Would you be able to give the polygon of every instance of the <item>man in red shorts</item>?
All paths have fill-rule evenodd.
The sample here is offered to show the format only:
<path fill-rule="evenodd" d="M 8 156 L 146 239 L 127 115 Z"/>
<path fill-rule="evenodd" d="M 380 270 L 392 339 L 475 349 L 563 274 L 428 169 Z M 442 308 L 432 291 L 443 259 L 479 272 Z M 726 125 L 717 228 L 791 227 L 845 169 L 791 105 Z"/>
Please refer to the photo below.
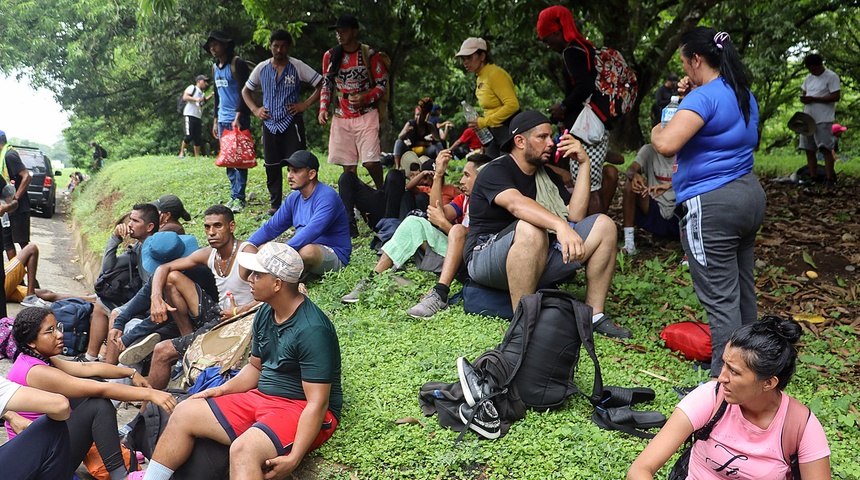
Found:
<path fill-rule="evenodd" d="M 306 453 L 318 447 L 332 435 L 337 425 L 342 403 L 340 350 L 335 329 L 328 317 L 308 298 L 298 291 L 298 280 L 304 267 L 300 254 L 286 244 L 270 242 L 262 246 L 257 253 L 239 252 L 236 257 L 240 265 L 252 272 L 249 277 L 254 299 L 264 302 L 253 322 L 250 361 L 239 374 L 224 384 L 193 395 L 177 407 L 157 444 L 149 467 L 142 478 L 136 471 L 128 479 L 167 480 L 190 457 L 196 438 L 208 438 L 230 447 L 230 478 L 261 478 L 272 471 L 274 478 L 284 478 L 294 470 Z"/>

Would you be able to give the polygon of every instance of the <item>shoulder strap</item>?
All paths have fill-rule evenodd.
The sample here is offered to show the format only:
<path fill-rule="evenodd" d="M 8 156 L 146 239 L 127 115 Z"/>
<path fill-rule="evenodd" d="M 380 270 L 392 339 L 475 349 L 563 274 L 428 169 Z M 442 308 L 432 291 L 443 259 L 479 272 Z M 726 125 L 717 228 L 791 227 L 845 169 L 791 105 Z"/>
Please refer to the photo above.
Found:
<path fill-rule="evenodd" d="M 241 58 L 237 55 L 234 55 L 234 56 L 231 60 L 230 64 L 231 74 L 233 78 L 233 82 L 234 81 L 238 82 L 236 78 L 236 62 Z"/>
<path fill-rule="evenodd" d="M 708 439 L 713 428 L 716 424 L 723 416 L 728 406 L 728 404 L 725 398 L 724 393 L 720 388 L 720 384 L 718 381 L 715 388 L 716 396 L 716 400 L 713 413 L 711 419 L 700 429 L 692 433 L 695 440 L 706 440 Z"/>
<path fill-rule="evenodd" d="M 789 396 L 789 403 L 781 434 L 781 444 L 784 460 L 791 468 L 792 475 L 794 480 L 800 480 L 798 453 L 799 445 L 812 412 L 809 408 L 794 398 Z"/>
<path fill-rule="evenodd" d="M 366 69 L 367 68 L 371 85 L 371 89 L 375 88 L 376 82 L 373 73 L 373 69 L 370 62 L 370 58 L 372 53 L 369 45 L 365 44 L 361 44 L 361 48 L 362 56 Z"/>

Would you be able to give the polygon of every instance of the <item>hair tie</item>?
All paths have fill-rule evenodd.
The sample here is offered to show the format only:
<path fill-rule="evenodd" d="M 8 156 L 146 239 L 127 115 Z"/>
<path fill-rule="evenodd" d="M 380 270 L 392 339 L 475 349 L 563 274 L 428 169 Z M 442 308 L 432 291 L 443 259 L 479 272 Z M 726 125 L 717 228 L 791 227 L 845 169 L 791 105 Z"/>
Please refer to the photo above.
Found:
<path fill-rule="evenodd" d="M 714 36 L 713 40 L 716 46 L 719 50 L 723 50 L 724 42 L 730 39 L 730 35 L 726 32 L 721 31 Z"/>

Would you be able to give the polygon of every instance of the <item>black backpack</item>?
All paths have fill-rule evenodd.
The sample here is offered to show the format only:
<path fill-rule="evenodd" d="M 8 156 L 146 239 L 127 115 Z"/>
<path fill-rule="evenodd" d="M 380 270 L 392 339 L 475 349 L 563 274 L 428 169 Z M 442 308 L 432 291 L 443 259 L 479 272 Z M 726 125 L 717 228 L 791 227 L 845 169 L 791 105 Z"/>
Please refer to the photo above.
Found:
<path fill-rule="evenodd" d="M 596 406 L 603 396 L 603 384 L 592 336 L 591 307 L 577 301 L 571 293 L 557 290 L 541 290 L 535 294 L 522 297 L 501 344 L 475 359 L 472 365 L 490 393 L 481 401 L 492 401 L 499 415 L 501 435 L 505 435 L 513 422 L 525 417 L 526 407 L 543 409 L 561 406 L 569 395 L 580 391 L 573 385 L 573 377 L 579 358 L 580 347 L 584 346 L 592 360 L 595 369 L 593 391 L 590 401 Z M 419 391 L 419 402 L 425 415 L 439 414 L 439 423 L 456 431 L 465 431 L 465 426 L 456 413 L 459 406 L 465 401 L 460 383 L 428 382 Z"/>
<path fill-rule="evenodd" d="M 128 265 L 115 267 L 102 272 L 99 276 L 94 285 L 94 291 L 101 298 L 107 300 L 116 305 L 122 305 L 129 301 L 141 288 L 143 284 L 139 274 L 135 270 L 137 267 L 137 255 L 130 246 L 125 253 L 128 255 Z"/>

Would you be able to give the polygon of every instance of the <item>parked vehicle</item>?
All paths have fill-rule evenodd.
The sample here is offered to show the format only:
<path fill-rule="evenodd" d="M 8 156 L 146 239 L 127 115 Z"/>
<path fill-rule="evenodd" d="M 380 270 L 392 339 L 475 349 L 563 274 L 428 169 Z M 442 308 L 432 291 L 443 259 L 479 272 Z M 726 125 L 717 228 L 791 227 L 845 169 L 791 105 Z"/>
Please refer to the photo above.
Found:
<path fill-rule="evenodd" d="M 38 147 L 20 146 L 13 146 L 18 152 L 21 159 L 30 172 L 32 178 L 28 190 L 31 208 L 41 216 L 47 218 L 51 218 L 55 212 L 56 204 L 56 178 L 63 176 L 61 171 L 52 172 L 50 159 Z"/>

